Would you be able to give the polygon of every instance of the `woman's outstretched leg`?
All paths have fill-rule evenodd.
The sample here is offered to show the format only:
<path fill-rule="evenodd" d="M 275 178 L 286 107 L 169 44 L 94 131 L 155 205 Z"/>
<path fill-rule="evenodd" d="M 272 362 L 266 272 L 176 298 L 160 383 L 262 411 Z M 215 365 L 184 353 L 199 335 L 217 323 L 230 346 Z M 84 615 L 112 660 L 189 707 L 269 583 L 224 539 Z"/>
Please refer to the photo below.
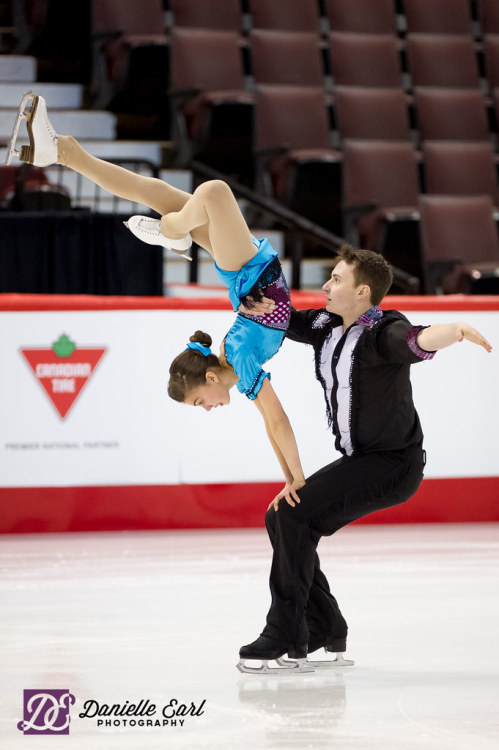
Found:
<path fill-rule="evenodd" d="M 144 204 L 162 215 L 161 232 L 166 238 L 177 239 L 190 233 L 194 241 L 209 251 L 219 266 L 228 271 L 238 270 L 257 253 L 250 232 L 232 192 L 224 181 L 213 180 L 203 183 L 191 194 L 173 187 L 161 180 L 140 175 L 91 155 L 71 136 L 58 136 L 58 163 L 70 168 L 88 178 L 101 187 L 112 194 L 130 201 Z"/>
<path fill-rule="evenodd" d="M 86 177 L 105 190 L 112 194 L 129 201 L 146 205 L 161 215 L 180 210 L 193 195 L 174 187 L 159 179 L 140 175 L 124 168 L 93 156 L 86 151 L 72 136 L 58 136 L 58 148 L 57 163 L 70 168 Z M 210 251 L 208 235 L 205 227 L 198 225 L 197 230 L 192 233 L 193 240 Z"/>
<path fill-rule="evenodd" d="M 251 235 L 230 188 L 223 181 L 215 180 L 204 183 L 196 189 L 193 195 L 177 189 L 158 179 L 145 177 L 95 157 L 86 152 L 72 136 L 57 136 L 49 120 L 44 99 L 29 92 L 23 98 L 9 148 L 9 159 L 16 153 L 23 160 L 41 167 L 57 162 L 78 172 L 112 194 L 130 201 L 144 204 L 162 215 L 161 223 L 146 218 L 132 217 L 147 224 L 148 229 L 142 238 L 140 229 L 130 227 L 135 234 L 147 242 L 151 242 L 151 234 L 155 234 L 152 244 L 162 244 L 161 235 L 168 239 L 176 240 L 190 234 L 193 240 L 210 252 L 219 266 L 228 271 L 238 270 L 257 253 Z M 26 119 L 30 145 L 15 152 L 15 142 L 21 118 Z M 29 111 L 24 110 L 29 103 Z"/>
<path fill-rule="evenodd" d="M 73 137 L 57 135 L 49 119 L 44 98 L 28 92 L 23 97 L 8 148 L 7 164 L 16 156 L 21 160 L 39 167 L 45 167 L 57 163 L 68 167 L 88 178 L 107 191 L 124 199 L 143 204 L 163 215 L 173 211 L 179 211 L 190 198 L 191 194 L 175 188 L 160 180 L 143 176 L 95 157 L 86 152 Z M 198 226 L 193 236 L 197 243 L 211 252 L 208 234 L 204 227 Z M 25 119 L 29 140 L 29 145 L 16 150 L 16 143 L 20 125 Z"/>
<path fill-rule="evenodd" d="M 86 177 L 105 190 L 116 196 L 132 202 L 141 203 L 162 214 L 175 210 L 179 210 L 189 198 L 190 194 L 173 187 L 158 179 L 141 175 L 93 156 L 86 151 L 73 137 L 60 135 L 58 139 L 58 164 L 68 167 Z"/>

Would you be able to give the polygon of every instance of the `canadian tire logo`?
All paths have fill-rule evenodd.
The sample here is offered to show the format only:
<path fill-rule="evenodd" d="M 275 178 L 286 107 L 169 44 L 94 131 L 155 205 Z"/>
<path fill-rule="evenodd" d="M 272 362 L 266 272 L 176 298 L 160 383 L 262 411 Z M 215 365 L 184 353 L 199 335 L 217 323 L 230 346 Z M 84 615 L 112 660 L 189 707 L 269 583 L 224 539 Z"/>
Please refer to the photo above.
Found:
<path fill-rule="evenodd" d="M 49 348 L 24 348 L 20 350 L 23 356 L 38 382 L 61 418 L 64 420 L 92 376 L 107 350 L 107 347 L 97 348 L 79 348 L 66 334 L 62 334 L 56 342 Z"/>

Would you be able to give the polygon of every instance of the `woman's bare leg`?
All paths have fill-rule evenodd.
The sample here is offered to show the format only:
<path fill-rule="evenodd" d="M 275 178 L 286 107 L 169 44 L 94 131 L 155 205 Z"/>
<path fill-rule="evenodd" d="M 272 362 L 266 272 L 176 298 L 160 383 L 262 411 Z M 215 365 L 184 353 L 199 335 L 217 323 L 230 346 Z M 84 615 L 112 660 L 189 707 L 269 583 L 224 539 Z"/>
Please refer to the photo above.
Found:
<path fill-rule="evenodd" d="M 161 231 L 166 237 L 175 238 L 184 236 L 189 232 L 193 233 L 200 227 L 207 229 L 214 259 L 218 266 L 229 271 L 237 271 L 258 252 L 252 241 L 252 236 L 232 192 L 226 183 L 220 180 L 211 180 L 200 185 L 180 209 L 166 212 L 161 221 Z"/>
<path fill-rule="evenodd" d="M 130 201 L 146 205 L 163 216 L 168 213 L 180 211 L 191 198 L 191 194 L 176 188 L 159 179 L 142 176 L 124 168 L 93 156 L 86 152 L 72 136 L 58 136 L 58 163 L 68 167 L 88 178 L 101 187 L 112 194 Z M 197 224 L 195 229 L 191 233 L 193 240 L 213 255 L 208 232 L 205 221 Z"/>

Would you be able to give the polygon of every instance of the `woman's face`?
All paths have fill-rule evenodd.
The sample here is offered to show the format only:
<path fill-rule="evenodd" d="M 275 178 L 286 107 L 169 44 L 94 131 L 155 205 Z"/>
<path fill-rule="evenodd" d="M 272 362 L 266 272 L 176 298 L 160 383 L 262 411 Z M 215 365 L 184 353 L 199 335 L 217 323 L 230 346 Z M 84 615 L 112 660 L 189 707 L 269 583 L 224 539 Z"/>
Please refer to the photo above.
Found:
<path fill-rule="evenodd" d="M 229 389 L 219 378 L 215 373 L 208 371 L 206 374 L 206 383 L 192 390 L 185 399 L 185 403 L 195 406 L 199 406 L 203 408 L 207 411 L 230 403 L 230 393 Z"/>

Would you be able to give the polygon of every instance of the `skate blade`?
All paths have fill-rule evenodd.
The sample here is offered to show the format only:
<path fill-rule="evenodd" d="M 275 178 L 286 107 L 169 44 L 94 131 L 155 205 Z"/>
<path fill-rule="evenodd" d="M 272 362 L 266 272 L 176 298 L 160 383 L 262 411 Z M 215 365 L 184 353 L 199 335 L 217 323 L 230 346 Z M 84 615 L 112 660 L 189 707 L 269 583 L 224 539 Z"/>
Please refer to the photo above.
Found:
<path fill-rule="evenodd" d="M 183 258 L 188 261 L 192 262 L 193 258 L 187 255 L 186 254 L 187 251 L 178 250 L 173 248 L 167 248 L 177 255 Z"/>
<path fill-rule="evenodd" d="M 281 666 L 275 667 L 269 667 L 267 662 L 273 660 L 261 660 L 261 667 L 250 667 L 245 664 L 246 660 L 241 659 L 236 666 L 241 673 L 252 674 L 283 674 L 310 673 L 315 671 L 312 665 L 305 659 L 300 659 L 291 661 L 280 659 L 274 660 Z"/>
<path fill-rule="evenodd" d="M 343 654 L 337 654 L 335 659 L 327 660 L 313 660 L 307 659 L 306 663 L 314 669 L 321 669 L 347 667 L 354 666 L 354 660 L 344 659 Z M 281 667 L 286 666 L 288 667 L 295 662 L 281 658 L 276 660 Z"/>
<path fill-rule="evenodd" d="M 25 120 L 29 123 L 36 111 L 37 98 L 33 92 L 30 91 L 25 93 L 21 102 L 7 150 L 6 165 L 9 165 L 14 157 L 20 158 L 22 152 L 26 149 L 30 150 L 30 147 L 23 146 L 20 150 L 15 150 L 16 142 L 20 126 L 22 121 Z M 31 102 L 30 110 L 26 111 L 26 106 L 30 100 Z"/>

